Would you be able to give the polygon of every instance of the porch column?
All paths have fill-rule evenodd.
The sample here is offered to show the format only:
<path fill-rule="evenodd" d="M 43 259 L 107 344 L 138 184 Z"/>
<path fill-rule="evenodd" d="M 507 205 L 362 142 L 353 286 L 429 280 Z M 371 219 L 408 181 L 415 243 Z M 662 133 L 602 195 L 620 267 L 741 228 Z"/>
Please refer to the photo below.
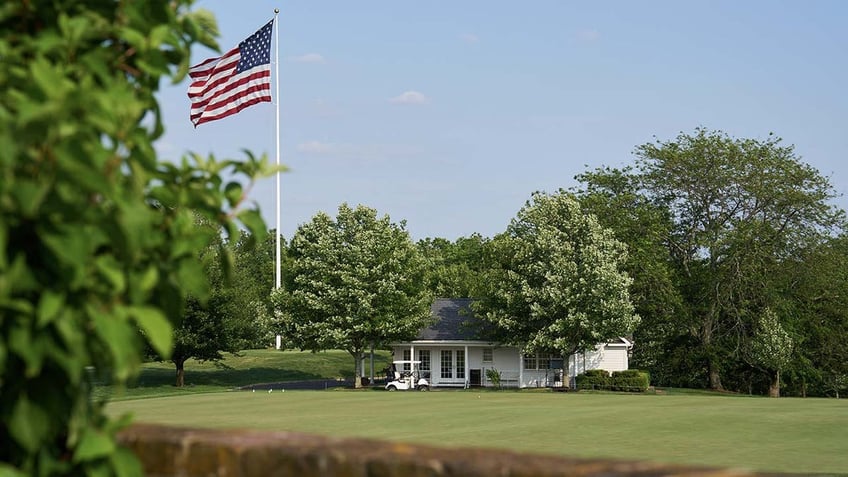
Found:
<path fill-rule="evenodd" d="M 464 358 L 464 363 L 465 389 L 469 388 L 469 364 L 468 347 L 469 346 L 465 345 L 464 350 L 465 355 Z"/>
<path fill-rule="evenodd" d="M 584 375 L 586 371 L 587 371 L 586 366 L 586 353 L 585 350 L 582 354 L 583 370 Z"/>
<path fill-rule="evenodd" d="M 374 343 L 372 342 L 370 349 L 370 382 L 373 387 L 374 381 Z"/>
<path fill-rule="evenodd" d="M 519 388 L 520 388 L 524 387 L 523 382 L 524 384 L 523 373 L 523 351 L 519 351 L 519 364 L 518 362 L 519 370 Z"/>
<path fill-rule="evenodd" d="M 571 355 L 569 359 L 570 361 L 569 368 L 570 366 L 569 373 L 569 387 L 576 387 L 577 364 L 577 357 L 576 353 Z"/>

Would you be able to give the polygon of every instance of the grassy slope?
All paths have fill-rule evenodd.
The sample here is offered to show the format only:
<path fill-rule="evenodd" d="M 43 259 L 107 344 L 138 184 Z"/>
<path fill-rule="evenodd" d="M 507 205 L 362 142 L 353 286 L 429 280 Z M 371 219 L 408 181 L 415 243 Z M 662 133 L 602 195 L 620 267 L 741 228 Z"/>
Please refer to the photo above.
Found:
<path fill-rule="evenodd" d="M 190 360 L 186 362 L 185 388 L 174 388 L 175 368 L 171 362 L 145 364 L 138 379 L 126 389 L 115 389 L 111 386 L 100 386 L 94 391 L 97 397 L 109 396 L 113 399 L 155 397 L 223 391 L 251 384 L 307 380 L 347 378 L 353 378 L 353 359 L 347 352 L 335 350 L 317 353 L 268 350 L 247 350 L 236 356 L 228 355 L 219 363 Z M 384 368 L 390 360 L 389 353 L 380 351 L 375 359 L 375 373 Z"/>
<path fill-rule="evenodd" d="M 138 386 L 125 391 L 124 397 L 161 397 L 156 399 L 114 401 L 108 408 L 114 413 L 133 412 L 139 421 L 179 425 L 286 430 L 398 440 L 444 446 L 478 446 L 578 456 L 600 456 L 737 467 L 771 471 L 816 472 L 848 472 L 848 400 L 772 399 L 669 392 L 663 395 L 568 394 L 526 391 L 483 392 L 471 391 L 390 393 L 377 391 L 255 392 L 225 392 L 197 395 L 204 391 L 224 390 L 251 383 L 350 376 L 353 364 L 346 352 L 306 353 L 265 351 L 250 351 L 239 357 L 228 358 L 222 367 L 207 363 L 190 363 L 187 367 L 187 383 L 196 383 L 184 391 L 172 387 L 173 369 L 163 364 L 146 366 Z M 381 368 L 387 357 L 384 353 L 376 367 Z"/>

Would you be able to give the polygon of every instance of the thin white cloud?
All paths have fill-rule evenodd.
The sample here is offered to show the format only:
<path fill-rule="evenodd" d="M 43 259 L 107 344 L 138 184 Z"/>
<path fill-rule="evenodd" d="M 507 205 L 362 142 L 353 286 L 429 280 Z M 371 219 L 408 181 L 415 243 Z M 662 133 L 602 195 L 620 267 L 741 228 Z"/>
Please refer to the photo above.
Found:
<path fill-rule="evenodd" d="M 310 114 L 317 117 L 329 118 L 341 116 L 343 112 L 342 109 L 335 104 L 322 98 L 319 98 L 312 101 L 309 106 Z"/>
<path fill-rule="evenodd" d="M 315 140 L 299 143 L 295 149 L 300 153 L 315 156 L 327 156 L 350 160 L 365 162 L 381 161 L 391 159 L 414 157 L 420 153 L 416 148 L 403 145 L 393 144 L 350 144 L 326 142 Z"/>
<path fill-rule="evenodd" d="M 478 36 L 474 34 L 470 33 L 465 33 L 460 36 L 461 39 L 467 43 L 469 43 L 474 44 L 479 42 L 480 40 Z"/>
<path fill-rule="evenodd" d="M 402 93 L 399 95 L 390 99 L 390 102 L 398 104 L 423 104 L 428 102 L 429 100 L 425 95 L 417 91 L 410 90 Z"/>
<path fill-rule="evenodd" d="M 596 30 L 592 29 L 583 29 L 578 31 L 577 31 L 576 35 L 577 39 L 583 42 L 590 43 L 600 40 L 601 36 L 600 32 Z"/>
<path fill-rule="evenodd" d="M 309 53 L 301 55 L 288 57 L 288 60 L 292 62 L 303 63 L 322 64 L 326 63 L 325 58 L 321 55 L 317 53 Z"/>
<path fill-rule="evenodd" d="M 314 140 L 298 144 L 296 148 L 298 152 L 310 154 L 331 154 L 336 153 L 340 150 L 337 146 L 331 143 L 325 143 Z"/>

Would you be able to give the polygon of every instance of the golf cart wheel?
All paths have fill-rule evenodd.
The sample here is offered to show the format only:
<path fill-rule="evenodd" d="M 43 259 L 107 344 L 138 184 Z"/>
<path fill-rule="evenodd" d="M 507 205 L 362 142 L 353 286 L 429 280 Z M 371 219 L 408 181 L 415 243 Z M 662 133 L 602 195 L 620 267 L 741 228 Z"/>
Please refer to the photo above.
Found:
<path fill-rule="evenodd" d="M 426 385 L 419 385 L 418 388 L 419 391 L 429 391 L 429 387 Z"/>
<path fill-rule="evenodd" d="M 388 386 L 388 391 L 392 392 L 397 390 L 397 387 L 393 385 Z"/>

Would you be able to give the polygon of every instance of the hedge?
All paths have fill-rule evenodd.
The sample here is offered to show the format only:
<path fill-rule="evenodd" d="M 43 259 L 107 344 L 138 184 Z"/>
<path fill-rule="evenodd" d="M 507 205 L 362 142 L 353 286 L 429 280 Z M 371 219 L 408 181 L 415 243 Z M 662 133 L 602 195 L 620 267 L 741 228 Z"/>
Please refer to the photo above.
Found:
<path fill-rule="evenodd" d="M 593 370 L 589 370 L 581 374 L 576 377 L 576 386 L 578 390 L 587 389 L 609 389 L 611 385 L 611 378 L 608 371 L 601 369 L 597 369 Z"/>
<path fill-rule="evenodd" d="M 617 371 L 612 373 L 611 382 L 612 390 L 618 391 L 637 392 L 644 392 L 648 389 L 650 381 L 649 374 L 639 370 L 632 369 L 632 370 Z"/>
<path fill-rule="evenodd" d="M 650 378 L 648 373 L 638 370 L 615 371 L 611 375 L 607 370 L 597 369 L 595 370 L 589 370 L 581 374 L 576 377 L 576 388 L 579 390 L 607 390 L 633 392 L 644 392 L 649 388 Z"/>

